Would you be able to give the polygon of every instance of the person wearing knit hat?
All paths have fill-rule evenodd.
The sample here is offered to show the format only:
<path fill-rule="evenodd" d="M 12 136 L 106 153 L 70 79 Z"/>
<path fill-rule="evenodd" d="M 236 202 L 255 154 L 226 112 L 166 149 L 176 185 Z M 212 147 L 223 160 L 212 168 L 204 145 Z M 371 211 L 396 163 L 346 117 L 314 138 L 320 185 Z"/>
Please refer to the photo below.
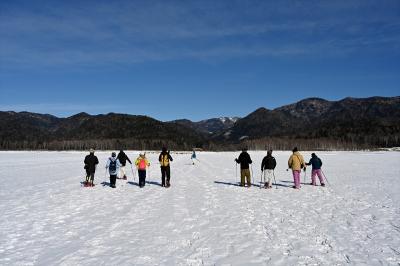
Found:
<path fill-rule="evenodd" d="M 261 172 L 262 172 L 265 184 L 264 187 L 268 189 L 271 188 L 272 188 L 272 179 L 274 175 L 274 172 L 273 172 L 276 166 L 276 160 L 272 155 L 272 150 L 268 150 L 267 152 L 267 156 L 264 157 L 262 161 L 261 168 Z M 269 181 L 265 182 L 267 178 L 268 180 Z"/>
<path fill-rule="evenodd" d="M 293 154 L 290 157 L 288 161 L 288 167 L 293 170 L 292 171 L 293 176 L 294 180 L 294 184 L 293 188 L 298 189 L 300 188 L 300 175 L 301 169 L 304 169 L 305 171 L 305 162 L 302 155 L 299 152 L 297 147 L 296 147 L 292 150 Z"/>
<path fill-rule="evenodd" d="M 308 161 L 310 162 L 305 164 L 308 165 L 312 165 L 311 179 L 312 179 L 311 185 L 317 186 L 316 185 L 316 176 L 318 176 L 321 186 L 325 186 L 324 179 L 322 173 L 321 166 L 322 168 L 322 162 L 320 158 L 314 153 L 311 154 L 311 159 Z"/>
<path fill-rule="evenodd" d="M 112 152 L 111 157 L 110 156 L 106 164 L 106 169 L 108 169 L 110 176 L 110 187 L 115 188 L 116 186 L 116 182 L 117 174 L 121 165 L 119 161 L 116 157 L 116 153 L 114 152 Z"/>
<path fill-rule="evenodd" d="M 86 187 L 90 187 L 94 186 L 94 178 L 97 164 L 99 163 L 98 159 L 94 154 L 94 150 L 92 147 L 90 150 L 90 154 L 85 157 L 84 162 L 84 168 L 86 171 L 86 179 L 84 183 L 85 188 Z"/>
<path fill-rule="evenodd" d="M 138 158 L 136 159 L 135 164 L 137 168 L 138 172 L 139 180 L 139 187 L 141 188 L 145 186 L 146 175 L 146 171 L 149 166 L 150 168 L 150 164 L 147 159 L 145 155 L 145 153 L 140 153 Z"/>

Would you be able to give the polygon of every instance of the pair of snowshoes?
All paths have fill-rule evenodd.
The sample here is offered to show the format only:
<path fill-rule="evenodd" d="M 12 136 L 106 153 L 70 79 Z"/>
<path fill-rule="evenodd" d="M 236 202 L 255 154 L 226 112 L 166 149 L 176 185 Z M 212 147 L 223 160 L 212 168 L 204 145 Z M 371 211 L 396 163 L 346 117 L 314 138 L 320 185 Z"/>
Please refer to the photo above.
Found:
<path fill-rule="evenodd" d="M 325 183 L 321 183 L 321 186 L 324 187 L 325 187 Z M 310 183 L 310 185 L 317 186 L 317 184 Z"/>
<path fill-rule="evenodd" d="M 87 181 L 85 181 L 83 185 L 85 186 L 83 187 L 93 187 L 96 185 L 94 183 Z"/>

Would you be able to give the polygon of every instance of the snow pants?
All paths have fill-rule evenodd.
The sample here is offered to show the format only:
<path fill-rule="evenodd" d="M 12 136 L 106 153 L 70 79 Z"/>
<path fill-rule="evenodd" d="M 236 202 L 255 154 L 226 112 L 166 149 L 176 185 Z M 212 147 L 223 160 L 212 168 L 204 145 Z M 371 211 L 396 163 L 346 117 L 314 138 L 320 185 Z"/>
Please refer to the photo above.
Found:
<path fill-rule="evenodd" d="M 270 187 L 272 184 L 273 174 L 273 170 L 271 169 L 265 169 L 264 172 L 264 182 L 267 182 L 269 185 Z"/>
<path fill-rule="evenodd" d="M 119 173 L 119 178 L 123 178 L 127 176 L 126 175 L 125 166 L 121 166 L 119 170 L 120 170 Z"/>
<path fill-rule="evenodd" d="M 245 178 L 247 182 L 247 186 L 251 187 L 251 177 L 250 170 L 248 169 L 241 169 L 241 186 L 244 186 L 245 184 Z"/>
<path fill-rule="evenodd" d="M 319 180 L 321 185 L 324 184 L 324 178 L 323 180 L 322 170 L 320 169 L 313 169 L 312 172 L 311 177 L 312 181 L 312 185 L 316 185 L 316 176 L 318 176 Z"/>
<path fill-rule="evenodd" d="M 139 182 L 139 186 L 141 187 L 145 186 L 146 172 L 146 170 L 138 170 Z"/>
<path fill-rule="evenodd" d="M 170 184 L 170 166 L 161 166 L 162 183 L 162 185 L 163 187 L 167 185 L 168 187 Z M 164 179 L 167 178 L 166 180 Z"/>
<path fill-rule="evenodd" d="M 114 188 L 115 188 L 116 185 L 116 181 L 117 175 L 110 175 L 110 186 Z"/>
<path fill-rule="evenodd" d="M 294 183 L 295 188 L 299 189 L 300 187 L 300 175 L 301 171 L 299 170 L 293 170 L 292 173 L 293 173 Z"/>
<path fill-rule="evenodd" d="M 93 183 L 94 179 L 95 172 L 94 174 L 94 172 L 92 173 L 91 174 L 89 170 L 86 170 L 86 182 L 90 182 L 89 181 Z"/>

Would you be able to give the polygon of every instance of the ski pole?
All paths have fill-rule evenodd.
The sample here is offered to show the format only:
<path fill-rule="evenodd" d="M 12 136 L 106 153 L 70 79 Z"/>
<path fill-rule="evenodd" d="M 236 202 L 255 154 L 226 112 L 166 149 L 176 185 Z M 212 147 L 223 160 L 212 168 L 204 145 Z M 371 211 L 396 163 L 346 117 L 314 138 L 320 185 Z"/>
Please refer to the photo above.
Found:
<path fill-rule="evenodd" d="M 136 171 L 133 171 L 133 168 L 131 164 L 131 166 L 133 177 L 133 182 L 136 182 Z"/>
<path fill-rule="evenodd" d="M 131 168 L 133 176 L 134 182 L 136 182 L 135 179 L 136 174 L 135 173 L 133 169 L 132 165 L 131 163 Z"/>
<path fill-rule="evenodd" d="M 263 170 L 262 170 L 260 178 L 260 190 L 262 188 L 262 184 L 263 174 Z M 264 177 L 264 181 L 265 183 L 265 179 Z"/>
<path fill-rule="evenodd" d="M 235 180 L 237 185 L 238 181 L 237 183 L 238 180 L 236 179 L 238 179 L 237 176 L 237 161 L 236 163 L 236 175 L 235 173 L 236 180 Z"/>
<path fill-rule="evenodd" d="M 328 180 L 325 174 L 321 168 L 321 171 L 323 174 L 325 178 L 325 179 L 329 185 L 330 187 L 331 185 Z"/>
<path fill-rule="evenodd" d="M 104 187 L 106 182 L 107 176 L 107 166 L 105 169 L 104 181 L 105 180 L 103 184 Z"/>
<path fill-rule="evenodd" d="M 276 189 L 278 189 L 278 187 L 276 182 L 275 173 L 274 175 L 274 171 L 273 169 L 273 174 L 275 185 L 276 185 Z"/>
<path fill-rule="evenodd" d="M 251 163 L 250 165 L 251 173 L 250 177 L 250 181 L 252 180 L 254 176 L 253 175 L 253 168 Z M 249 183 L 253 184 L 252 183 L 252 182 Z"/>

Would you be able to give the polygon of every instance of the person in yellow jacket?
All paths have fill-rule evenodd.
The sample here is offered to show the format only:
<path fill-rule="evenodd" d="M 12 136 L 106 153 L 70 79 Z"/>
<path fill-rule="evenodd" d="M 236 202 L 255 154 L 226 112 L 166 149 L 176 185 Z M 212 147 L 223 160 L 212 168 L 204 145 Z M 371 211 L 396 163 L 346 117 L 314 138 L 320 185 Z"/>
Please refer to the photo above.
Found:
<path fill-rule="evenodd" d="M 296 147 L 292 150 L 293 154 L 290 157 L 288 161 L 288 167 L 293 170 L 292 171 L 294 180 L 294 187 L 292 188 L 299 189 L 300 187 L 300 177 L 301 169 L 305 169 L 306 165 L 303 157 L 299 152 L 297 147 Z"/>
<path fill-rule="evenodd" d="M 136 158 L 135 164 L 138 170 L 139 182 L 139 187 L 141 187 L 141 188 L 145 186 L 146 173 L 146 169 L 150 166 L 150 164 L 145 156 L 145 153 L 141 153 L 137 159 Z"/>

